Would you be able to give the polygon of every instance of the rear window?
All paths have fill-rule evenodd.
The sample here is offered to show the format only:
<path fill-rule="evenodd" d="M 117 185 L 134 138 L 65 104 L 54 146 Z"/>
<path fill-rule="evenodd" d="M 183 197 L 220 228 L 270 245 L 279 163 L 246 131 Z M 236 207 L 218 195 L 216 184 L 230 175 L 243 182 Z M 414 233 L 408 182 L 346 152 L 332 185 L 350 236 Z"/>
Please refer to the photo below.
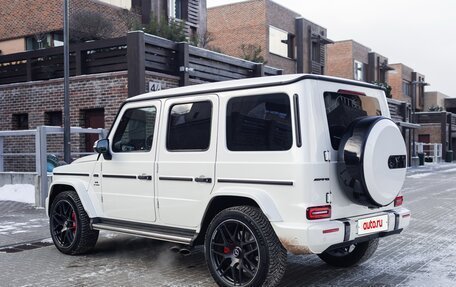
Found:
<path fill-rule="evenodd" d="M 341 139 L 351 122 L 360 117 L 371 116 L 377 116 L 381 115 L 381 111 L 379 103 L 376 98 L 363 95 L 359 95 L 336 92 L 324 92 L 324 99 L 328 123 L 332 146 L 334 150 L 338 150 L 339 144 Z"/>
<path fill-rule="evenodd" d="M 270 95 L 249 96 L 232 98 L 228 103 L 227 108 L 227 146 L 230 151 L 281 151 L 290 149 L 292 145 L 292 137 L 291 120 L 290 101 L 288 95 L 284 94 L 268 94 Z"/>

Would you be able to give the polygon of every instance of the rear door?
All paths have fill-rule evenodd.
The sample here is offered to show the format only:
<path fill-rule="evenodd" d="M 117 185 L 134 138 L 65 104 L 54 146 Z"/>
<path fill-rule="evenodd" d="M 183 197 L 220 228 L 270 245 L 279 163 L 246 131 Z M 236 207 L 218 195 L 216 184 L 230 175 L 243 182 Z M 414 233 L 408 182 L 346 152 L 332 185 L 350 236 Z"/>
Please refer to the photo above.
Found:
<path fill-rule="evenodd" d="M 371 212 L 368 207 L 357 204 L 350 200 L 341 187 L 339 180 L 340 172 L 338 169 L 339 144 L 347 129 L 351 122 L 360 117 L 384 115 L 388 117 L 387 108 L 384 101 L 378 100 L 382 92 L 378 90 L 371 89 L 364 87 L 328 82 L 318 82 L 317 96 L 322 102 L 319 109 L 321 111 L 324 132 L 326 138 L 327 148 L 330 154 L 330 181 L 332 212 L 332 218 L 339 218 L 355 216 L 365 214 Z"/>
<path fill-rule="evenodd" d="M 184 98 L 170 99 L 165 102 L 163 120 L 161 124 L 161 132 L 158 157 L 158 201 L 160 222 L 169 225 L 184 227 L 195 227 L 199 225 L 204 212 L 208 197 L 212 190 L 215 180 L 215 168 L 217 133 L 218 105 L 219 101 L 216 95 L 191 97 L 191 100 Z"/>

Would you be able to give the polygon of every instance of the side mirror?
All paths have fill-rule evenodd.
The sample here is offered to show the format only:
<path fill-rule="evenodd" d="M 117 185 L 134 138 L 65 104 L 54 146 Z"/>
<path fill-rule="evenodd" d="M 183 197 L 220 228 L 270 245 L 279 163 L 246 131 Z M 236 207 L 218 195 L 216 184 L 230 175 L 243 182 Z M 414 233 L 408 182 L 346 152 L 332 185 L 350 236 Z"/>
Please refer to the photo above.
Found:
<path fill-rule="evenodd" d="M 109 150 L 109 140 L 107 139 L 103 139 L 96 141 L 94 144 L 94 151 L 98 153 L 103 155 L 104 159 L 108 160 L 112 159 L 112 156 Z"/>

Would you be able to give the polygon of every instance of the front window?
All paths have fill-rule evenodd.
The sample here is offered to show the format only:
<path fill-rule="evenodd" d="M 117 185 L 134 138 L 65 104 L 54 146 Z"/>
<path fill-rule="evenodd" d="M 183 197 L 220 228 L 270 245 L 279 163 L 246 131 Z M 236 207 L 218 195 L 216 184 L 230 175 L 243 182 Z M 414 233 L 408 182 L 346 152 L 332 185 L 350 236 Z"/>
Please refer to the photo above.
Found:
<path fill-rule="evenodd" d="M 290 103 L 288 95 L 284 94 L 271 94 L 267 95 L 237 97 L 232 99 L 228 102 L 227 109 L 226 128 L 227 148 L 232 151 L 281 151 L 290 149 L 292 145 L 292 133 Z"/>
<path fill-rule="evenodd" d="M 26 50 L 29 51 L 37 50 L 42 49 L 53 47 L 63 46 L 63 33 L 61 32 L 52 32 L 48 33 L 38 33 L 32 36 L 27 37 L 25 38 L 26 46 Z"/>
<path fill-rule="evenodd" d="M 290 58 L 294 58 L 294 35 L 287 32 L 278 28 L 269 25 L 269 51 L 274 54 L 284 57 Z"/>
<path fill-rule="evenodd" d="M 122 117 L 114 135 L 112 148 L 113 152 L 118 152 L 122 153 L 127 152 L 147 152 L 151 150 L 153 140 L 156 114 L 156 107 L 142 107 L 140 108 L 134 108 L 126 110 Z"/>
<path fill-rule="evenodd" d="M 355 60 L 354 63 L 354 79 L 360 81 L 364 81 L 364 64 L 362 62 Z"/>
<path fill-rule="evenodd" d="M 169 8 L 168 6 L 169 13 L 169 17 L 177 19 L 183 19 L 183 0 L 169 0 Z"/>
<path fill-rule="evenodd" d="M 21 114 L 13 114 L 12 117 L 12 129 L 15 130 L 26 130 L 29 128 L 28 115 L 27 113 L 23 113 Z"/>
<path fill-rule="evenodd" d="M 381 114 L 380 104 L 376 98 L 367 96 L 360 93 L 351 93 L 344 91 L 340 91 L 336 92 L 324 92 L 324 99 L 326 110 L 327 118 L 331 140 L 331 143 L 334 150 L 338 150 L 339 144 L 342 137 L 345 133 L 349 125 L 357 118 L 368 116 L 380 116 Z"/>
<path fill-rule="evenodd" d="M 411 86 L 410 82 L 406 81 L 403 81 L 402 86 L 402 90 L 404 95 L 407 96 L 411 96 Z"/>
<path fill-rule="evenodd" d="M 50 112 L 46 112 L 45 115 L 45 124 L 49 126 L 62 126 L 63 122 L 62 117 L 62 112 L 60 111 L 54 111 Z"/>

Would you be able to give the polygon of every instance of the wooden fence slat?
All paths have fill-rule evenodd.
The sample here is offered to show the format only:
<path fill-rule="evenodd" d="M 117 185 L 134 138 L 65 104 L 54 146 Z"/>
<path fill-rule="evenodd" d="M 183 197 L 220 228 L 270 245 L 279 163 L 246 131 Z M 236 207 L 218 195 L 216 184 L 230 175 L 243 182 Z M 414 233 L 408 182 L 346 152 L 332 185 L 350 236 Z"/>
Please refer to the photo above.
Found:
<path fill-rule="evenodd" d="M 190 67 L 194 69 L 194 71 L 202 72 L 207 74 L 210 75 L 216 75 L 225 77 L 233 79 L 238 79 L 245 78 L 245 76 L 235 73 L 233 73 L 215 68 L 210 68 L 212 67 L 198 65 L 192 64 L 190 64 Z"/>
<path fill-rule="evenodd" d="M 194 71 L 190 73 L 190 78 L 194 78 L 203 79 L 209 82 L 223 81 L 230 80 L 232 79 L 230 78 L 229 78 L 217 75 L 204 73 L 196 71 Z"/>
<path fill-rule="evenodd" d="M 192 46 L 191 45 L 189 50 L 190 54 L 190 57 L 195 56 L 211 59 L 212 60 L 230 64 L 236 66 L 252 69 L 255 63 L 246 61 L 244 60 L 229 56 L 221 54 L 211 51 L 199 48 Z"/>
<path fill-rule="evenodd" d="M 190 64 L 193 64 L 205 66 L 212 67 L 223 70 L 239 74 L 244 76 L 247 77 L 251 74 L 252 70 L 253 69 L 248 69 L 240 67 L 214 61 L 209 60 L 202 58 L 197 58 L 193 57 L 191 58 L 190 59 Z"/>

